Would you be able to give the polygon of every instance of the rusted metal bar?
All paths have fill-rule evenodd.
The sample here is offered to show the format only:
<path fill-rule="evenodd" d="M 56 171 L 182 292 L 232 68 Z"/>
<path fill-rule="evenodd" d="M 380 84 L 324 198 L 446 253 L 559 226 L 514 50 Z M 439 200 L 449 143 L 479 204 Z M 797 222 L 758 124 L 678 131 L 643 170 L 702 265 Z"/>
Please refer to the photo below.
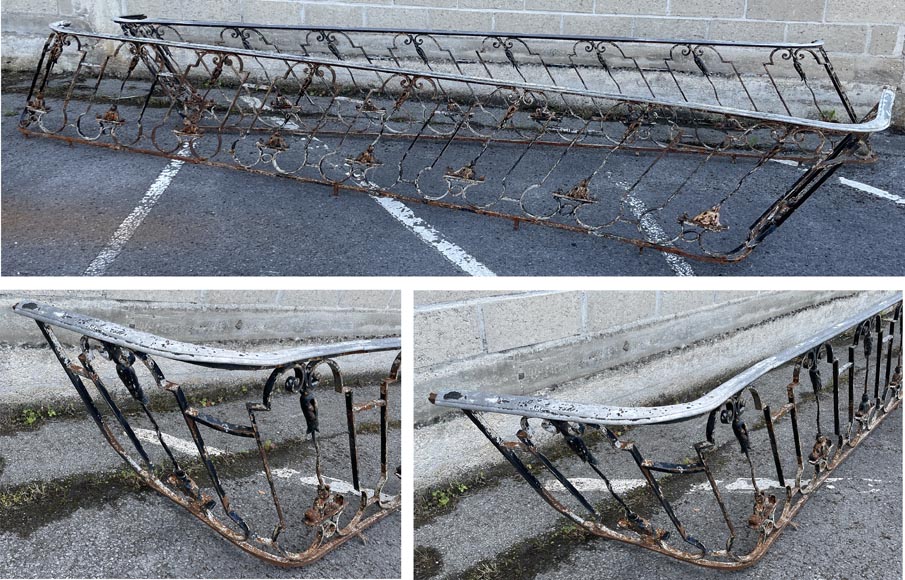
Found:
<path fill-rule="evenodd" d="M 318 437 L 319 429 L 318 397 L 322 402 L 326 394 L 319 387 L 319 368 L 326 367 L 332 376 L 332 384 L 348 410 L 354 390 L 344 385 L 338 358 L 353 354 L 400 350 L 399 338 L 351 341 L 321 346 L 307 346 L 276 352 L 243 352 L 173 341 L 97 319 L 68 312 L 34 301 L 25 301 L 13 306 L 16 313 L 34 319 L 105 439 L 146 485 L 178 504 L 240 548 L 265 561 L 285 567 L 300 567 L 318 559 L 400 508 L 400 496 L 383 493 L 387 478 L 387 395 L 389 386 L 397 382 L 402 353 L 396 356 L 387 377 L 379 384 L 379 404 L 351 410 L 345 427 L 350 444 L 352 485 L 333 490 L 342 480 L 325 476 Z M 288 517 L 278 496 L 271 463 L 270 441 L 262 435 L 259 413 L 271 411 L 274 390 L 281 386 L 298 396 L 314 460 L 315 490 L 303 517 Z M 249 425 L 238 424 L 217 417 L 216 408 L 193 403 L 185 388 L 166 379 L 156 359 L 165 359 L 224 370 L 270 370 L 261 403 L 246 402 Z M 202 432 L 204 428 L 232 436 L 254 440 L 277 520 L 263 535 L 258 533 L 248 516 L 242 513 L 243 501 L 234 502 L 214 460 Z M 149 377 L 153 385 L 172 394 L 198 454 L 207 482 L 193 478 L 175 457 L 153 413 L 142 381 Z M 362 488 L 354 414 L 376 408 L 380 414 L 380 466 L 372 489 Z M 112 364 L 117 375 L 152 426 L 156 441 L 166 453 L 162 464 L 154 464 L 132 424 L 140 419 L 124 412 L 107 387 L 97 366 Z M 53 330 L 59 328 L 80 335 L 76 365 Z M 127 440 L 121 442 L 109 423 L 109 417 L 96 403 L 82 379 L 92 382 Z M 293 528 L 291 542 L 280 542 L 280 534 Z M 345 495 L 354 495 L 355 501 L 347 502 Z"/>
<path fill-rule="evenodd" d="M 695 400 L 658 407 L 615 407 L 537 397 L 446 390 L 429 395 L 432 404 L 460 410 L 469 418 L 545 501 L 595 535 L 629 543 L 701 566 L 720 569 L 739 569 L 755 564 L 829 475 L 901 403 L 902 361 L 902 299 L 900 294 L 878 300 L 812 337 L 746 369 Z M 627 452 L 643 478 L 633 499 L 616 493 L 611 482 L 622 452 Z M 593 497 L 577 487 L 582 464 L 604 483 L 608 493 L 617 503 L 618 521 L 611 522 L 613 510 L 604 509 L 606 497 Z M 841 373 L 847 373 L 850 387 L 857 380 L 864 380 L 862 403 L 842 424 L 839 391 Z M 489 423 L 508 424 L 502 414 L 519 418 L 515 440 L 505 441 Z M 713 502 L 687 501 L 675 502 L 675 488 L 709 493 Z M 543 452 L 532 436 L 532 421 L 552 433 Z M 666 431 L 679 429 L 701 439 L 688 447 Z M 833 437 L 827 433 L 821 406 L 832 404 Z M 651 458 L 668 452 L 687 455 L 678 463 Z M 834 353 L 848 346 L 849 362 L 842 366 Z M 811 387 L 801 391 L 801 369 L 806 369 Z M 670 539 L 669 527 L 675 528 L 685 545 Z M 750 423 L 744 417 L 748 405 L 758 411 Z M 832 371 L 832 394 L 821 375 Z M 746 502 L 737 496 L 738 488 L 751 490 Z M 763 473 L 775 472 L 777 481 L 770 481 Z M 564 465 L 572 455 L 581 461 Z M 544 482 L 543 474 L 550 473 L 554 479 Z M 787 468 L 794 465 L 794 480 Z M 650 448 L 644 454 L 641 440 Z M 791 371 L 792 381 L 782 380 Z M 522 458 L 537 460 L 533 465 Z"/>
<path fill-rule="evenodd" d="M 325 184 L 332 187 L 459 210 L 584 233 L 711 262 L 733 262 L 745 257 L 812 195 L 841 165 L 870 157 L 869 137 L 889 125 L 895 92 L 884 89 L 872 111 L 860 116 L 853 110 L 821 44 L 754 43 L 471 32 L 291 26 L 161 20 L 132 16 L 118 19 L 124 35 L 93 34 L 55 23 L 42 55 L 18 127 L 25 133 Z M 804 173 L 770 161 L 805 164 Z M 665 234 L 652 237 L 652 222 Z"/>

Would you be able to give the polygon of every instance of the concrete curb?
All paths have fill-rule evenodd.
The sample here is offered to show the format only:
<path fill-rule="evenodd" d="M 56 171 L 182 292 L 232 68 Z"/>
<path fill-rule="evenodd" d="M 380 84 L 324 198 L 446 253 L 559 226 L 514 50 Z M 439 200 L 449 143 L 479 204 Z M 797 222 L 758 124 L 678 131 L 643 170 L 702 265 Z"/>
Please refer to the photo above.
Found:
<path fill-rule="evenodd" d="M 400 334 L 399 292 L 384 292 L 376 295 L 354 292 L 297 292 L 281 298 L 277 292 L 223 292 L 218 295 L 204 292 L 164 292 L 138 291 L 133 293 L 118 292 L 109 297 L 97 292 L 34 292 L 0 293 L 0 343 L 14 344 L 43 344 L 43 339 L 32 321 L 13 313 L 12 306 L 23 299 L 36 299 L 78 313 L 92 316 L 177 340 L 201 342 L 316 339 L 389 336 Z M 75 340 L 65 333 L 60 339 Z"/>

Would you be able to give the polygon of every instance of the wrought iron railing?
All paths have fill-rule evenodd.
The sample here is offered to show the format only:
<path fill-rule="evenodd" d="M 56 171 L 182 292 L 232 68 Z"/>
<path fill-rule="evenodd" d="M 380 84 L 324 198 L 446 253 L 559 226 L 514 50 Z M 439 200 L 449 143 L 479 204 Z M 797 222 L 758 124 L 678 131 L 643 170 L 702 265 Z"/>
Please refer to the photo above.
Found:
<path fill-rule="evenodd" d="M 693 401 L 657 407 L 617 407 L 533 397 L 450 390 L 430 394 L 431 403 L 462 411 L 545 501 L 592 534 L 632 544 L 702 566 L 726 569 L 744 568 L 758 562 L 810 497 L 845 459 L 900 404 L 902 396 L 902 294 L 879 300 L 813 337 L 757 363 Z M 643 477 L 631 493 L 615 484 L 615 478 L 632 472 Z M 490 423 L 510 425 L 516 431 L 514 439 L 504 439 Z M 689 490 L 705 494 L 710 500 L 677 501 Z M 538 426 L 549 432 L 547 444 L 540 446 Z M 744 501 L 735 493 L 738 489 L 751 491 Z M 575 473 L 565 472 L 570 459 Z"/>
<path fill-rule="evenodd" d="M 842 164 L 870 156 L 869 136 L 889 125 L 894 92 L 884 89 L 872 111 L 857 115 L 820 44 L 771 44 L 405 30 L 301 27 L 169 21 L 124 16 L 122 36 L 80 32 L 63 23 L 53 25 L 19 123 L 24 132 L 332 185 L 334 193 L 346 189 L 575 231 L 709 261 L 741 260 L 816 191 Z M 806 164 L 803 172 L 769 161 Z"/>
<path fill-rule="evenodd" d="M 276 352 L 242 352 L 170 340 L 33 301 L 24 301 L 13 306 L 16 313 L 33 318 L 106 441 L 139 477 L 142 482 L 185 509 L 240 548 L 265 561 L 286 567 L 303 566 L 318 559 L 400 508 L 400 496 L 384 492 L 388 479 L 389 387 L 398 380 L 401 355 L 397 355 L 386 378 L 379 383 L 375 398 L 356 402 L 356 389 L 344 384 L 338 358 L 354 354 L 400 350 L 399 338 L 351 341 L 321 346 L 307 346 Z M 223 370 L 270 371 L 263 388 L 262 401 L 245 403 L 245 423 L 235 423 L 217 416 L 218 409 L 208 405 L 185 388 L 167 379 L 157 361 L 163 359 Z M 312 498 L 292 498 L 292 504 L 305 512 L 298 515 L 286 510 L 277 492 L 280 485 L 270 459 L 275 445 L 268 436 L 266 413 L 271 412 L 275 392 L 283 390 L 297 396 L 304 420 L 304 448 L 299 457 L 291 457 L 291 466 L 313 466 Z M 253 492 L 236 502 L 214 459 L 224 453 L 204 442 L 213 432 L 254 441 L 252 456 L 259 456 L 268 490 L 270 507 L 259 505 Z M 340 477 L 329 477 L 319 435 L 323 429 L 317 400 L 323 405 L 328 393 L 320 376 L 325 372 L 331 377 L 333 391 L 343 409 L 348 445 L 348 472 L 333 472 Z M 149 387 L 172 394 L 201 464 L 192 466 L 173 445 L 173 435 L 162 431 L 161 413 L 154 412 Z M 358 459 L 362 441 L 357 432 L 357 416 L 376 412 L 379 444 L 372 487 L 365 487 Z M 133 411 L 130 415 L 108 387 L 110 377 L 121 382 L 131 396 Z M 77 353 L 73 359 L 54 332 L 55 327 L 80 335 Z M 276 522 L 261 534 L 245 512 L 254 502 L 256 517 L 275 517 Z M 282 470 L 297 475 L 298 470 L 284 466 Z M 191 466 L 202 475 L 193 478 Z M 157 459 L 151 449 L 162 450 Z M 96 395 L 86 385 L 93 384 Z M 263 481 L 250 484 L 258 488 Z"/>

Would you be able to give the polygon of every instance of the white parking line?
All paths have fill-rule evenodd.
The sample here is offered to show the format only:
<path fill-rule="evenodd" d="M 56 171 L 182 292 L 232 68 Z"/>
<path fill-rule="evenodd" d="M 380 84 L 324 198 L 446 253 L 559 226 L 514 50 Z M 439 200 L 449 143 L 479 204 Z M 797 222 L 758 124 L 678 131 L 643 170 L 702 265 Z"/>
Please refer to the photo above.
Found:
<path fill-rule="evenodd" d="M 785 159 L 779 159 L 771 158 L 770 161 L 777 163 L 778 163 L 795 167 L 799 167 L 799 165 L 800 165 L 798 161 L 789 160 Z"/>
<path fill-rule="evenodd" d="M 569 482 L 580 492 L 607 492 L 607 486 L 600 478 L 569 478 Z M 718 487 L 728 492 L 752 492 L 754 488 L 750 478 L 738 478 L 731 481 L 715 480 Z M 611 479 L 610 483 L 616 493 L 624 493 L 646 485 L 646 479 Z M 757 478 L 757 484 L 759 489 L 784 489 L 777 480 L 765 478 Z M 559 493 L 566 492 L 565 488 L 559 481 L 551 479 L 543 483 L 544 488 L 550 492 Z M 873 494 L 882 480 L 866 478 L 861 478 L 857 480 L 865 483 L 864 492 Z M 693 485 L 688 491 L 695 492 L 711 492 L 711 486 L 707 482 Z M 828 484 L 832 484 L 843 480 L 843 478 L 831 478 L 824 480 Z M 810 480 L 802 478 L 801 483 L 802 487 L 807 486 Z M 830 489 L 835 489 L 833 485 L 826 485 Z"/>
<path fill-rule="evenodd" d="M 568 481 L 580 492 L 607 491 L 605 483 L 600 478 L 569 478 Z M 615 493 L 625 493 L 634 489 L 642 487 L 646 484 L 646 480 L 642 479 L 611 479 L 610 483 Z M 544 488 L 550 492 L 561 493 L 566 491 L 564 486 L 557 480 L 548 480 L 543 483 Z"/>
<path fill-rule="evenodd" d="M 445 258 L 462 270 L 472 276 L 495 276 L 497 275 L 459 246 L 443 238 L 441 234 L 422 219 L 415 216 L 411 209 L 398 200 L 371 195 L 371 197 L 391 215 L 427 244 L 435 248 Z"/>
<path fill-rule="evenodd" d="M 300 477 L 302 472 L 289 468 L 278 468 L 271 471 L 273 477 L 281 479 L 295 479 L 304 485 L 313 486 L 318 486 L 318 479 L 314 476 L 306 476 Z M 331 492 L 347 495 L 359 495 L 359 491 L 355 489 L 352 483 L 346 481 L 324 476 L 323 480 L 330 488 Z M 364 488 L 360 488 L 360 491 L 365 493 L 369 497 L 373 497 L 374 493 L 374 489 Z M 381 500 L 391 500 L 392 496 L 385 494 L 381 494 Z"/>
<path fill-rule="evenodd" d="M 856 181 L 848 179 L 843 177 L 839 177 L 839 183 L 881 198 L 892 201 L 898 205 L 905 205 L 905 198 L 890 193 L 884 190 Z"/>
<path fill-rule="evenodd" d="M 668 245 L 669 238 L 665 232 L 652 216 L 646 212 L 647 208 L 642 201 L 629 194 L 626 199 L 631 210 L 635 217 L 640 220 L 640 225 L 645 235 L 647 241 L 664 245 Z M 665 258 L 668 264 L 677 276 L 696 276 L 688 262 L 681 256 L 667 252 L 661 252 Z M 624 188 L 628 189 L 627 184 L 621 184 Z"/>
<path fill-rule="evenodd" d="M 892 201 L 898 205 L 905 205 L 905 198 L 864 183 L 843 177 L 838 177 L 839 183 L 852 188 L 875 196 L 887 200 Z M 797 167 L 804 171 L 806 168 L 800 166 L 799 162 L 779 159 L 771 159 L 771 161 Z"/>
<path fill-rule="evenodd" d="M 84 275 L 89 276 L 103 276 L 107 269 L 118 256 L 152 209 L 185 162 L 180 160 L 172 160 L 160 173 L 139 203 L 116 230 L 104 248 L 85 270 Z M 180 154 L 187 150 L 183 149 Z"/>
<path fill-rule="evenodd" d="M 173 451 L 187 455 L 198 455 L 198 451 L 194 442 L 185 440 L 163 433 L 162 432 L 161 436 L 166 445 Z M 156 432 L 151 430 L 139 428 L 133 428 L 134 433 L 138 439 L 159 446 L 161 445 Z M 205 449 L 210 456 L 217 456 L 224 455 L 225 451 L 211 446 L 205 445 Z"/>

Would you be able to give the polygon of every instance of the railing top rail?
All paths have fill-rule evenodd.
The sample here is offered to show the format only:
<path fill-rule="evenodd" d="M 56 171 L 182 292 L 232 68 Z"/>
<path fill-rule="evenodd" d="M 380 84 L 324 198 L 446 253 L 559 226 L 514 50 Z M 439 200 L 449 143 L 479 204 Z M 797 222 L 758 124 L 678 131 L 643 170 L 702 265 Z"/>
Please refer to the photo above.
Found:
<path fill-rule="evenodd" d="M 767 373 L 819 346 L 862 321 L 884 311 L 902 300 L 902 292 L 879 299 L 843 320 L 830 326 L 808 339 L 769 357 L 749 367 L 694 401 L 669 405 L 648 407 L 623 407 L 588 404 L 538 397 L 444 390 L 430 395 L 431 402 L 439 406 L 473 411 L 501 413 L 540 419 L 577 422 L 586 424 L 611 425 L 661 424 L 682 421 L 708 413 Z"/>
<path fill-rule="evenodd" d="M 567 35 L 540 33 L 525 33 L 513 31 L 475 31 L 402 28 L 356 27 L 316 25 L 295 25 L 224 21 L 179 20 L 160 18 L 150 18 L 143 14 L 119 16 L 113 19 L 116 24 L 133 24 L 137 23 L 173 26 L 186 26 L 202 28 L 251 28 L 256 29 L 367 33 L 380 34 L 398 34 L 475 37 L 479 38 L 510 37 L 544 40 L 626 42 L 649 44 L 690 44 L 704 46 L 749 47 L 772 48 L 821 48 L 824 44 L 823 39 L 805 43 L 705 40 L 697 39 L 647 38 L 591 35 Z"/>
<path fill-rule="evenodd" d="M 102 40 L 110 40 L 133 44 L 139 44 L 246 56 L 367 71 L 489 86 L 536 91 L 547 91 L 584 97 L 604 99 L 636 104 L 662 106 L 696 110 L 701 112 L 747 118 L 760 121 L 773 122 L 837 133 L 872 133 L 885 130 L 891 123 L 895 91 L 885 86 L 878 100 L 876 115 L 870 120 L 859 123 L 836 123 L 783 115 L 698 103 L 646 98 L 613 93 L 537 84 L 508 80 L 503 81 L 485 78 L 432 71 L 410 69 L 334 60 L 300 55 L 236 48 L 227 48 L 221 46 L 73 30 L 69 21 L 60 21 L 50 25 L 51 30 L 59 34 Z"/>
<path fill-rule="evenodd" d="M 169 359 L 205 366 L 221 368 L 261 369 L 284 366 L 301 361 L 349 355 L 401 349 L 401 342 L 399 337 L 377 339 L 346 341 L 332 344 L 305 346 L 270 352 L 243 352 L 229 349 L 199 345 L 168 339 L 95 318 L 66 311 L 49 304 L 26 300 L 16 304 L 12 309 L 17 313 L 43 323 L 68 330 L 108 343 L 136 351 Z"/>

